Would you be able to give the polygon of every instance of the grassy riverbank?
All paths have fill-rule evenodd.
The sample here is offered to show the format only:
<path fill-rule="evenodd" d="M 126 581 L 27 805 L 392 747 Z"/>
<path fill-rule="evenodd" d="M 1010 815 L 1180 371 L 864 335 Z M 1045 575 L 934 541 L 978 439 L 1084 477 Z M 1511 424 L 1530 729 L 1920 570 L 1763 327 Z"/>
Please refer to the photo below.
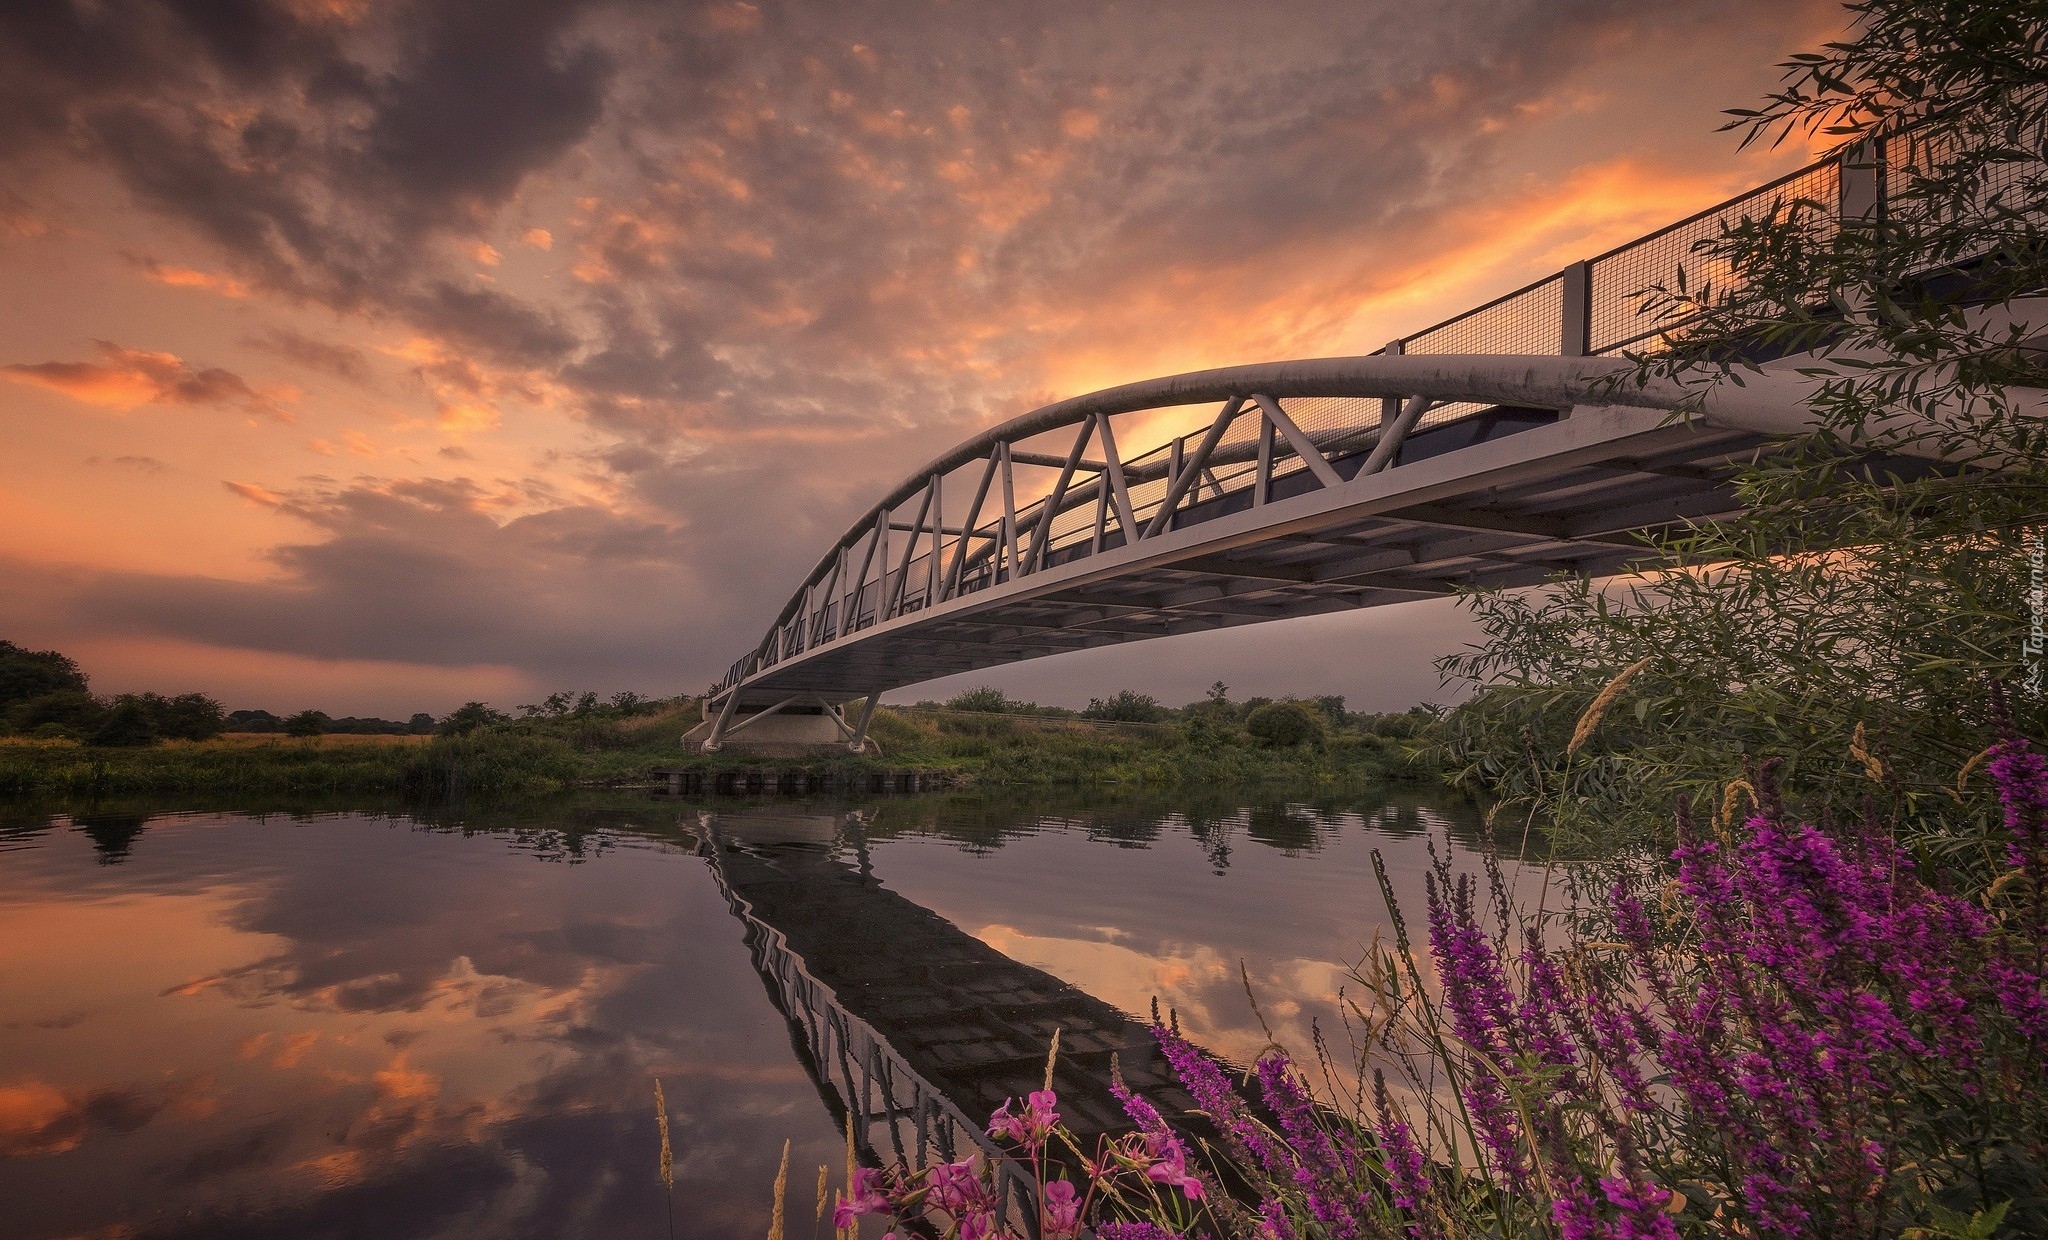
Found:
<path fill-rule="evenodd" d="M 167 793 L 183 792 L 543 795 L 574 787 L 622 786 L 647 781 L 654 767 L 673 766 L 726 769 L 759 764 L 740 756 L 685 756 L 679 735 L 701 717 L 697 703 L 686 700 L 656 714 L 627 719 L 534 719 L 491 725 L 461 736 L 329 736 L 306 738 L 234 733 L 207 741 L 173 741 L 142 748 L 101 748 L 67 740 L 0 738 L 0 795 Z M 952 770 L 961 785 L 999 787 L 1124 784 L 1358 783 L 1383 779 L 1435 779 L 1434 769 L 1408 763 L 1403 739 L 1355 729 L 1288 747 L 1262 743 L 1241 732 L 1176 724 L 1109 723 L 1023 714 L 883 708 L 872 725 L 885 757 L 867 764 Z M 857 760 L 820 758 L 813 765 Z"/>

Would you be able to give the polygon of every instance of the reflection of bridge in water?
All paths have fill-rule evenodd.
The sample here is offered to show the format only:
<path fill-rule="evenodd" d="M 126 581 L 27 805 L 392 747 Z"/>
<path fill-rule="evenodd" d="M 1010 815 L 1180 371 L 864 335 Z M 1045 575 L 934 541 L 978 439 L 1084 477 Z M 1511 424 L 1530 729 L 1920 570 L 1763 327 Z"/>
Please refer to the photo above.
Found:
<path fill-rule="evenodd" d="M 701 816 L 697 842 L 744 933 L 752 961 L 790 1025 L 797 1050 L 839 1125 L 853 1117 L 856 1143 L 865 1161 L 921 1166 L 935 1156 L 949 1161 L 994 1148 L 983 1134 L 987 1116 L 1005 1100 L 1041 1088 L 1053 1030 L 1061 1034 L 1055 1081 L 1063 1121 L 1092 1149 L 1094 1136 L 1131 1127 L 1108 1088 L 1113 1055 L 1126 1081 L 1173 1118 L 1192 1108 L 1143 1024 L 1051 975 L 1012 960 L 934 913 L 883 887 L 870 873 L 859 817 L 851 814 L 748 816 L 737 831 L 707 812 Z M 840 859 L 844 845 L 853 847 L 858 864 Z"/>

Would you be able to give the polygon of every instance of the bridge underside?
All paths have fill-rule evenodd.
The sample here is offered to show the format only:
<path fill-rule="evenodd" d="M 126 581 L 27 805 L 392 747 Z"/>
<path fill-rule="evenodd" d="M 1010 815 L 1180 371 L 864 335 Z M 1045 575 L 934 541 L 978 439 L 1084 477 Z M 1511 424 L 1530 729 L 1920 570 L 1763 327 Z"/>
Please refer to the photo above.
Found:
<path fill-rule="evenodd" d="M 1457 437 L 1435 445 L 1420 434 L 1404 450 L 1400 467 L 1322 487 L 1300 474 L 1299 492 L 1254 509 L 1249 494 L 1225 495 L 1177 514 L 1172 530 L 1129 547 L 1077 548 L 1073 558 L 862 630 L 763 669 L 737 685 L 740 711 L 807 692 L 835 701 L 1031 658 L 1131 641 L 1446 596 L 1461 587 L 1534 585 L 1563 573 L 1598 576 L 1620 572 L 1646 554 L 1641 533 L 1730 514 L 1739 507 L 1728 477 L 1766 442 L 1757 434 L 1675 422 L 1662 412 L 1622 407 L 1582 407 L 1564 416 L 1547 410 L 1503 409 L 1441 429 Z"/>

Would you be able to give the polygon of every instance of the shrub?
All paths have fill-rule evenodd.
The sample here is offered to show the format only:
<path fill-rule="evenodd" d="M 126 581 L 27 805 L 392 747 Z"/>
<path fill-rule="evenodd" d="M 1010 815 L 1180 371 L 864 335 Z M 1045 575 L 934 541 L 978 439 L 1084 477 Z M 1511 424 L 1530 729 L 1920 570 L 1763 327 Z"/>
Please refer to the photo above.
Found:
<path fill-rule="evenodd" d="M 1295 701 L 1270 702 L 1251 711 L 1245 722 L 1245 729 L 1258 743 L 1275 748 L 1293 748 L 1321 741 L 1323 734 L 1323 724 L 1319 713 Z"/>
<path fill-rule="evenodd" d="M 946 703 L 946 707 L 953 710 L 998 713 L 1007 713 L 1024 705 L 1008 697 L 1002 690 L 989 686 L 977 686 L 955 696 Z"/>
<path fill-rule="evenodd" d="M 1081 713 L 1084 718 L 1123 722 L 1160 722 L 1169 714 L 1154 697 L 1126 689 L 1107 699 L 1093 699 Z"/>
<path fill-rule="evenodd" d="M 82 689 L 74 688 L 56 691 L 19 703 L 6 713 L 6 721 L 10 730 L 22 733 L 48 736 L 53 728 L 58 735 L 81 740 L 97 729 L 106 717 L 107 707 Z"/>
<path fill-rule="evenodd" d="M 112 707 L 87 739 L 89 744 L 102 747 L 142 747 L 154 744 L 160 737 L 147 707 L 136 697 L 124 696 Z"/>
<path fill-rule="evenodd" d="M 579 769 L 573 749 L 564 740 L 524 729 L 481 729 L 468 734 L 441 737 L 410 755 L 402 780 L 409 791 L 429 795 L 529 796 L 558 793 L 574 782 Z"/>
<path fill-rule="evenodd" d="M 326 732 L 330 719 L 324 712 L 309 709 L 297 713 L 287 718 L 283 724 L 283 729 L 287 735 L 304 738 L 319 736 Z"/>
<path fill-rule="evenodd" d="M 438 733 L 443 736 L 465 736 L 482 727 L 507 722 L 510 717 L 480 701 L 470 701 L 441 720 L 437 728 Z"/>
<path fill-rule="evenodd" d="M 168 697 L 153 692 L 117 697 L 116 704 L 133 701 L 147 714 L 155 731 L 165 739 L 204 740 L 217 736 L 226 730 L 226 717 L 220 703 L 197 692 Z"/>

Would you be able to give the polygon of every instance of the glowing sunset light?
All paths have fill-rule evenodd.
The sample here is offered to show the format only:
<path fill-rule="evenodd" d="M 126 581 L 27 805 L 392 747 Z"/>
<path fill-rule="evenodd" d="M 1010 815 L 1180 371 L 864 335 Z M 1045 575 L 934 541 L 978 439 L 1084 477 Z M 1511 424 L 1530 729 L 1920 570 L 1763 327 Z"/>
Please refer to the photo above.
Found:
<path fill-rule="evenodd" d="M 1717 109 L 1753 101 L 1783 54 L 1834 32 L 1834 4 L 1452 6 L 1444 9 L 1204 6 L 1141 16 L 1086 5 L 1027 10 L 786 8 L 734 3 L 645 11 L 593 0 L 490 13 L 441 4 L 277 3 L 253 26 L 202 10 L 65 8 L 44 27 L 0 17 L 0 67 L 15 103 L 0 221 L 0 576 L 0 636 L 38 648 L 130 652 L 91 669 L 102 692 L 188 682 L 239 665 L 230 706 L 258 706 L 377 667 L 349 698 L 390 715 L 565 687 L 696 692 L 717 675 L 834 536 L 908 470 L 978 429 L 1044 402 L 1156 375 L 1235 363 L 1364 352 L 1797 165 L 1806 149 L 1736 152 Z M 1250 633 L 1224 643 L 1246 682 L 1293 675 L 1288 642 Z M 1432 686 L 1344 673 L 1356 701 L 1405 706 Z M 1443 645 L 1441 620 L 1354 620 L 1418 651 Z M 302 609 L 351 618 L 264 634 L 244 620 Z M 1174 656 L 1138 647 L 1120 657 L 1133 685 L 1164 674 Z M 472 631 L 419 632 L 483 616 L 500 593 L 537 599 Z M 1040 697 L 1087 697 L 1058 662 L 1032 674 Z M 388 585 L 397 562 L 434 566 Z"/>

